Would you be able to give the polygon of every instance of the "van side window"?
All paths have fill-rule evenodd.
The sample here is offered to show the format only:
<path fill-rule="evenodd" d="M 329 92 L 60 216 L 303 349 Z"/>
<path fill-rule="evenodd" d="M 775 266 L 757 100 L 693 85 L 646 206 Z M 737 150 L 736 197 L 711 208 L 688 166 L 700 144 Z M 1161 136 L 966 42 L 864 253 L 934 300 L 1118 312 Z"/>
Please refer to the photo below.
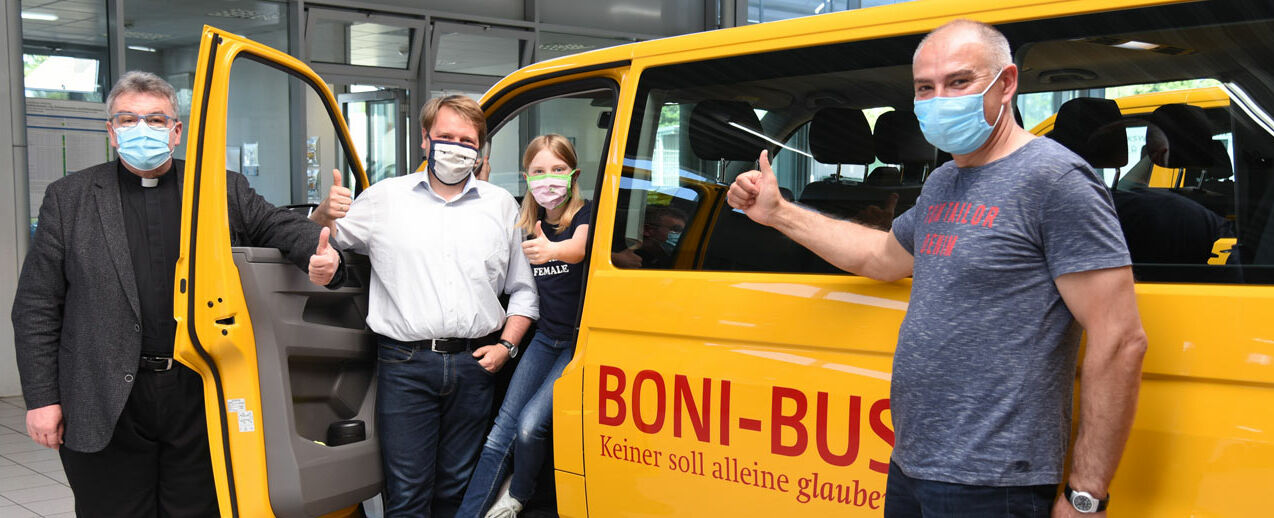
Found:
<path fill-rule="evenodd" d="M 1262 254 L 1263 249 L 1274 245 L 1255 232 L 1269 225 L 1240 212 L 1241 199 L 1261 196 L 1236 179 L 1237 166 L 1260 165 L 1260 160 L 1245 165 L 1235 161 L 1274 146 L 1274 138 L 1248 117 L 1244 99 L 1232 96 L 1227 86 L 1212 78 L 1076 91 L 1034 93 L 1021 96 L 1018 103 L 1031 121 L 1037 120 L 1051 108 L 1036 101 L 1043 96 L 1068 99 L 1032 128 L 1033 133 L 1049 136 L 1076 152 L 1101 174 L 1113 198 L 1139 281 L 1189 282 L 1230 281 L 1263 282 L 1263 266 L 1274 262 L 1274 254 Z M 1268 171 L 1253 179 L 1255 184 L 1267 183 Z"/>
<path fill-rule="evenodd" d="M 520 107 L 516 114 L 503 118 L 492 132 L 489 147 L 483 151 L 488 153 L 491 167 L 489 181 L 507 190 L 520 200 L 526 193 L 526 183 L 523 178 L 523 154 L 530 140 L 544 134 L 555 133 L 563 135 L 574 144 L 577 156 L 581 194 L 592 201 L 605 154 L 615 102 L 615 91 L 607 87 L 575 92 L 538 101 Z M 516 99 L 509 104 L 519 104 Z"/>
<path fill-rule="evenodd" d="M 910 75 L 911 38 L 898 38 L 651 69 L 643 75 L 629 136 L 612 259 L 618 267 L 809 273 L 844 273 L 777 231 L 755 223 L 726 203 L 726 192 L 737 175 L 756 168 L 761 150 L 767 150 L 783 197 L 821 213 L 887 230 L 895 217 L 914 204 L 925 175 L 937 164 L 938 152 L 924 141 L 911 110 L 910 83 L 901 83 L 896 91 L 872 87 L 877 78 Z M 663 230 L 670 211 L 685 229 L 670 240 Z M 695 192 L 694 200 L 667 194 L 675 191 Z"/>
<path fill-rule="evenodd" d="M 911 59 L 919 36 L 900 36 L 653 67 L 642 72 L 629 131 L 614 254 L 642 249 L 671 258 L 640 262 L 615 260 L 620 267 L 806 273 L 840 273 L 777 231 L 755 224 L 725 203 L 726 190 L 737 175 L 755 168 L 759 151 L 768 149 L 783 195 L 812 210 L 883 229 L 914 204 L 930 171 L 951 158 L 926 142 L 912 111 Z M 1269 21 L 1230 10 L 1209 21 L 1144 16 L 1139 10 L 1092 15 L 1102 23 L 1075 23 L 1062 27 L 1044 19 L 1000 26 L 1017 51 L 1019 93 L 1012 115 L 1037 135 L 1052 137 L 1084 158 L 1105 179 L 1132 254 L 1136 279 L 1143 282 L 1274 283 L 1274 116 L 1274 96 L 1264 78 L 1269 64 L 1257 47 L 1240 46 L 1242 35 L 1267 30 Z M 667 206 L 685 214 L 684 233 L 665 239 L 651 208 Z M 680 188 L 695 192 L 694 203 L 676 201 L 663 192 Z"/>

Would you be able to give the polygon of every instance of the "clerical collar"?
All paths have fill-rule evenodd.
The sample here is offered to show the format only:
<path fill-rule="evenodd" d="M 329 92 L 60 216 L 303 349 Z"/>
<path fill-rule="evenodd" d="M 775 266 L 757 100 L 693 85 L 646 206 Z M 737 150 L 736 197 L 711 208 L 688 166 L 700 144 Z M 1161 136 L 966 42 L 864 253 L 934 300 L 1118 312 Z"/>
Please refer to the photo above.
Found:
<path fill-rule="evenodd" d="M 142 187 L 147 188 L 152 188 L 157 186 L 159 182 L 159 178 L 149 178 L 141 177 L 141 183 Z"/>

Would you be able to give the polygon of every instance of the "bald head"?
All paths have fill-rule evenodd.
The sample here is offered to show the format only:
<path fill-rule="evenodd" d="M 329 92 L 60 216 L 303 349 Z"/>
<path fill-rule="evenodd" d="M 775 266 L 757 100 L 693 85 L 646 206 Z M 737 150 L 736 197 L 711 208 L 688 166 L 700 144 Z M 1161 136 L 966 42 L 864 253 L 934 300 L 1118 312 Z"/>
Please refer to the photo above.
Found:
<path fill-rule="evenodd" d="M 1003 34 L 993 27 L 987 24 L 967 19 L 956 19 L 939 27 L 924 37 L 917 47 L 913 56 L 913 63 L 917 60 L 926 45 L 936 40 L 956 46 L 962 43 L 973 42 L 982 52 L 979 58 L 989 70 L 1000 70 L 1012 63 L 1011 53 L 1009 43 Z"/>

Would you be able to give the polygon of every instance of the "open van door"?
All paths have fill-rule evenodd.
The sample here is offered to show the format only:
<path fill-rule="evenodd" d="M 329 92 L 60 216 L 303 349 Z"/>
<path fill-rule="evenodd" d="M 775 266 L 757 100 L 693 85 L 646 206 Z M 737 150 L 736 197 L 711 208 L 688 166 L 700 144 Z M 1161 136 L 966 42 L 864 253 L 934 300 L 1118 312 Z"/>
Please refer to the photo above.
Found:
<path fill-rule="evenodd" d="M 276 205 L 302 189 L 292 189 L 294 163 L 272 172 L 281 187 L 267 182 L 267 161 L 254 156 L 282 146 L 233 145 L 226 136 L 250 133 L 267 144 L 278 130 L 288 135 L 288 122 L 265 117 L 228 117 L 228 109 L 260 103 L 265 90 L 257 76 L 232 80 L 232 71 L 254 70 L 253 75 L 277 74 L 283 100 L 300 90 L 325 108 L 333 127 L 328 134 L 340 144 L 357 181 L 365 188 L 367 180 L 334 97 L 314 72 L 296 58 L 243 38 L 205 25 L 194 80 L 183 198 L 181 253 L 177 264 L 174 311 L 178 326 L 174 357 L 202 375 L 210 448 L 222 516 L 309 516 L 353 514 L 360 502 L 377 494 L 383 481 L 374 425 L 374 339 L 366 327 L 368 263 L 365 258 L 346 255 L 349 276 L 345 287 L 334 291 L 312 285 L 306 275 L 274 249 L 234 247 L 228 225 L 227 170 L 243 167 L 252 187 Z M 328 429 L 336 422 L 361 421 L 365 433 L 342 445 L 328 444 Z M 226 156 L 240 153 L 253 156 L 228 165 Z M 228 127 L 227 121 L 251 120 L 247 126 Z M 326 177 L 334 164 L 326 164 Z"/>

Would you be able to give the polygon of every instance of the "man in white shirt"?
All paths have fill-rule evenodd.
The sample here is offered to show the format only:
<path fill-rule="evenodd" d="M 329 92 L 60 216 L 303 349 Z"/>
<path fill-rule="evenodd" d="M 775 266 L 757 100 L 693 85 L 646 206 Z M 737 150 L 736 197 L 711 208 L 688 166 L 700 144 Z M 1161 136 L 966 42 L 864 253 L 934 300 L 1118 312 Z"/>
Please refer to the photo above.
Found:
<path fill-rule="evenodd" d="M 519 207 L 509 192 L 473 177 L 479 148 L 486 136 L 485 118 L 476 101 L 457 95 L 430 100 L 421 111 L 422 146 L 428 157 L 426 171 L 382 180 L 351 201 L 335 186 L 311 218 L 331 228 L 335 246 L 369 255 L 372 267 L 367 324 L 378 336 L 379 375 L 378 379 L 377 424 L 386 481 L 385 516 L 454 516 L 483 441 L 493 396 L 493 374 L 517 352 L 516 345 L 539 312 L 532 271 L 521 249 L 523 237 L 514 225 Z M 502 292 L 509 295 L 507 317 L 499 299 Z"/>

